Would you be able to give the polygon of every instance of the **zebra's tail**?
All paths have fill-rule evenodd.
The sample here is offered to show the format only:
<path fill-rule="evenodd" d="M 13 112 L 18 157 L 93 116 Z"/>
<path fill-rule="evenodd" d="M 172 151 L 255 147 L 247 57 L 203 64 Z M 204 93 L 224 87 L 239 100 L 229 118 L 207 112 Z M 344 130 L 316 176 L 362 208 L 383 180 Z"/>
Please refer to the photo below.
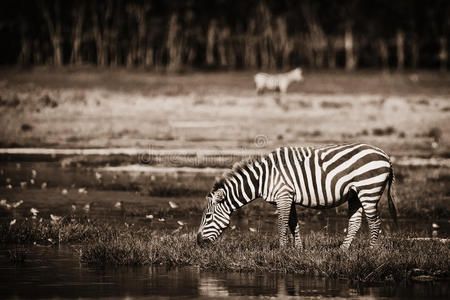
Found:
<path fill-rule="evenodd" d="M 388 194 L 387 192 L 388 199 L 388 203 L 390 214 L 394 222 L 396 229 L 398 228 L 397 215 L 397 213 L 395 205 L 395 195 L 394 184 L 395 182 L 393 170 L 392 166 L 391 165 L 388 180 Z M 392 194 L 391 191 L 391 187 L 392 189 Z"/>

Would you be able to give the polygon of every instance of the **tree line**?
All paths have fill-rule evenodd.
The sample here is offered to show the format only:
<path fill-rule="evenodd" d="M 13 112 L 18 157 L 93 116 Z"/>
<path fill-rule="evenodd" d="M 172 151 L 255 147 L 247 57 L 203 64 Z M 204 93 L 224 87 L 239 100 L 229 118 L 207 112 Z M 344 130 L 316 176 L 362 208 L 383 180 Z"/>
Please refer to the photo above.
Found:
<path fill-rule="evenodd" d="M 2 42 L 0 64 L 39 65 L 94 65 L 100 67 L 143 67 L 148 69 L 176 71 L 188 67 L 239 69 L 285 69 L 296 66 L 306 66 L 314 68 L 344 68 L 348 70 L 367 67 L 389 69 L 439 68 L 444 71 L 448 69 L 448 56 L 450 25 L 450 5 L 448 0 L 374 0 L 370 1 L 356 0 L 333 1 L 295 0 L 274 1 L 254 0 L 247 1 L 219 0 L 126 1 L 122 0 L 84 1 L 57 0 L 13 1 L 5 0 L 1 5 L 0 37 Z"/>

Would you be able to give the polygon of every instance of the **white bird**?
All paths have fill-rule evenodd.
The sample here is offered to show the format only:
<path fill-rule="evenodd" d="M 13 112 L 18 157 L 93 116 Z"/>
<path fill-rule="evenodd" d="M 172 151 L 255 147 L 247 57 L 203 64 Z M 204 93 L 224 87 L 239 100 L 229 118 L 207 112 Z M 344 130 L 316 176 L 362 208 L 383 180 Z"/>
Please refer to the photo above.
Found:
<path fill-rule="evenodd" d="M 61 191 L 62 195 L 67 195 L 68 194 L 68 190 L 66 189 L 64 189 Z"/>
<path fill-rule="evenodd" d="M 236 225 L 232 225 L 230 228 L 231 230 L 235 230 L 236 229 Z"/>
<path fill-rule="evenodd" d="M 76 211 L 77 208 L 76 204 L 72 204 L 71 207 L 72 211 Z"/>
<path fill-rule="evenodd" d="M 5 205 L 6 209 L 10 209 L 12 206 L 9 204 L 7 204 Z"/>
<path fill-rule="evenodd" d="M 252 232 L 256 232 L 257 230 L 255 228 L 249 227 L 249 231 Z"/>
<path fill-rule="evenodd" d="M 439 229 L 440 227 L 438 224 L 433 222 L 432 224 L 432 228 L 435 229 Z"/>
<path fill-rule="evenodd" d="M 12 207 L 16 208 L 20 206 L 24 201 L 22 200 L 20 200 L 18 201 L 13 204 L 12 203 Z"/>
<path fill-rule="evenodd" d="M 25 181 L 21 181 L 20 184 L 21 188 L 25 188 L 27 186 L 27 182 Z"/>
<path fill-rule="evenodd" d="M 178 205 L 175 203 L 171 201 L 169 201 L 169 204 L 172 209 L 178 208 Z"/>
<path fill-rule="evenodd" d="M 36 178 L 37 174 L 37 171 L 33 169 L 31 170 L 32 176 L 32 178 Z"/>
<path fill-rule="evenodd" d="M 41 185 L 41 189 L 46 189 L 47 187 L 47 182 L 43 182 Z"/>
<path fill-rule="evenodd" d="M 164 222 L 166 220 L 164 218 L 160 218 L 158 219 L 160 222 Z"/>
<path fill-rule="evenodd" d="M 87 194 L 87 189 L 84 187 L 80 188 L 78 190 L 79 195 L 80 194 Z"/>
<path fill-rule="evenodd" d="M 14 225 L 16 223 L 16 219 L 14 219 L 10 222 L 10 226 Z"/>
<path fill-rule="evenodd" d="M 62 217 L 51 214 L 50 215 L 51 220 L 56 222 L 60 220 L 61 220 Z"/>
<path fill-rule="evenodd" d="M 31 208 L 30 211 L 35 217 L 39 212 L 37 209 L 33 208 Z"/>
<path fill-rule="evenodd" d="M 10 184 L 9 184 L 5 187 L 8 189 L 12 189 L 12 185 Z"/>
<path fill-rule="evenodd" d="M 84 205 L 83 210 L 85 210 L 87 213 L 89 211 L 91 207 L 91 203 L 88 203 Z"/>
<path fill-rule="evenodd" d="M 101 181 L 102 177 L 102 174 L 98 172 L 95 172 L 95 176 L 98 181 Z"/>
<path fill-rule="evenodd" d="M 33 185 L 35 184 L 35 180 L 34 179 L 30 179 L 30 184 Z"/>
<path fill-rule="evenodd" d="M 1 207 L 2 206 L 6 206 L 7 202 L 7 199 L 1 199 L 0 202 Z"/>
<path fill-rule="evenodd" d="M 177 221 L 177 223 L 181 226 L 183 226 L 187 224 L 182 221 Z"/>
<path fill-rule="evenodd" d="M 119 201 L 115 203 L 114 207 L 120 209 L 122 206 L 123 201 Z"/>
<path fill-rule="evenodd" d="M 148 219 L 152 219 L 155 217 L 151 214 L 149 214 L 145 216 L 147 220 Z"/>

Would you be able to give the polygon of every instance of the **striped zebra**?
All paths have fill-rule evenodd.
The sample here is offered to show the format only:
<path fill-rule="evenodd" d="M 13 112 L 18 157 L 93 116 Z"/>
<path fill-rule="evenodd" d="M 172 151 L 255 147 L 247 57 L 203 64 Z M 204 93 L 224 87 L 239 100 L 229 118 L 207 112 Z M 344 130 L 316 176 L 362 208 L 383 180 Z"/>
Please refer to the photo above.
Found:
<path fill-rule="evenodd" d="M 277 206 L 279 238 L 281 247 L 288 243 L 288 228 L 296 246 L 302 248 L 295 204 L 310 208 L 321 209 L 336 207 L 348 201 L 349 221 L 347 235 L 340 248 L 348 249 L 360 227 L 363 211 L 367 218 L 370 231 L 370 247 L 376 246 L 381 224 L 377 208 L 378 203 L 388 183 L 388 201 L 390 213 L 396 225 L 396 211 L 391 190 L 394 175 L 389 157 L 381 149 L 365 144 L 357 143 L 314 148 L 306 147 L 281 147 L 267 155 L 235 165 L 231 171 L 225 174 L 215 183 L 213 188 L 206 198 L 207 202 L 201 221 L 197 236 L 197 241 L 199 245 L 216 240 L 230 222 L 230 214 L 258 197 Z"/>
<path fill-rule="evenodd" d="M 265 90 L 274 91 L 278 91 L 283 94 L 286 94 L 287 89 L 291 82 L 295 81 L 299 82 L 303 80 L 302 71 L 299 67 L 289 72 L 281 74 L 275 74 L 273 75 L 265 73 L 257 73 L 254 77 L 256 88 L 257 93 L 260 94 L 264 93 Z"/>

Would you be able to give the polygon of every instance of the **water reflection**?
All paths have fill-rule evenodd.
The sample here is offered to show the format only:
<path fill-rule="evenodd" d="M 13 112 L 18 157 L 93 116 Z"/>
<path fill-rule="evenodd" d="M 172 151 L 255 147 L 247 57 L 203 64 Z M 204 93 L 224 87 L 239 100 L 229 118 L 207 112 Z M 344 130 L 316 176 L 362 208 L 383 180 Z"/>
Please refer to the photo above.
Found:
<path fill-rule="evenodd" d="M 450 291 L 449 282 L 417 283 L 400 286 L 380 286 L 376 287 L 352 286 L 346 281 L 333 280 L 322 278 L 303 277 L 290 274 L 254 273 L 224 273 L 202 272 L 196 267 L 176 268 L 169 269 L 164 266 L 91 268 L 81 265 L 73 248 L 67 247 L 33 247 L 26 249 L 28 253 L 24 263 L 15 265 L 9 261 L 7 249 L 14 249 L 13 244 L 0 249 L 0 289 L 3 299 L 13 298 L 20 299 L 55 298 L 96 298 L 100 297 L 115 298 L 144 298 L 148 297 L 169 298 L 175 297 L 212 299 L 223 298 L 231 299 L 253 297 L 265 297 L 287 298 L 299 296 L 310 298 L 380 298 L 429 299 L 446 298 Z"/>

